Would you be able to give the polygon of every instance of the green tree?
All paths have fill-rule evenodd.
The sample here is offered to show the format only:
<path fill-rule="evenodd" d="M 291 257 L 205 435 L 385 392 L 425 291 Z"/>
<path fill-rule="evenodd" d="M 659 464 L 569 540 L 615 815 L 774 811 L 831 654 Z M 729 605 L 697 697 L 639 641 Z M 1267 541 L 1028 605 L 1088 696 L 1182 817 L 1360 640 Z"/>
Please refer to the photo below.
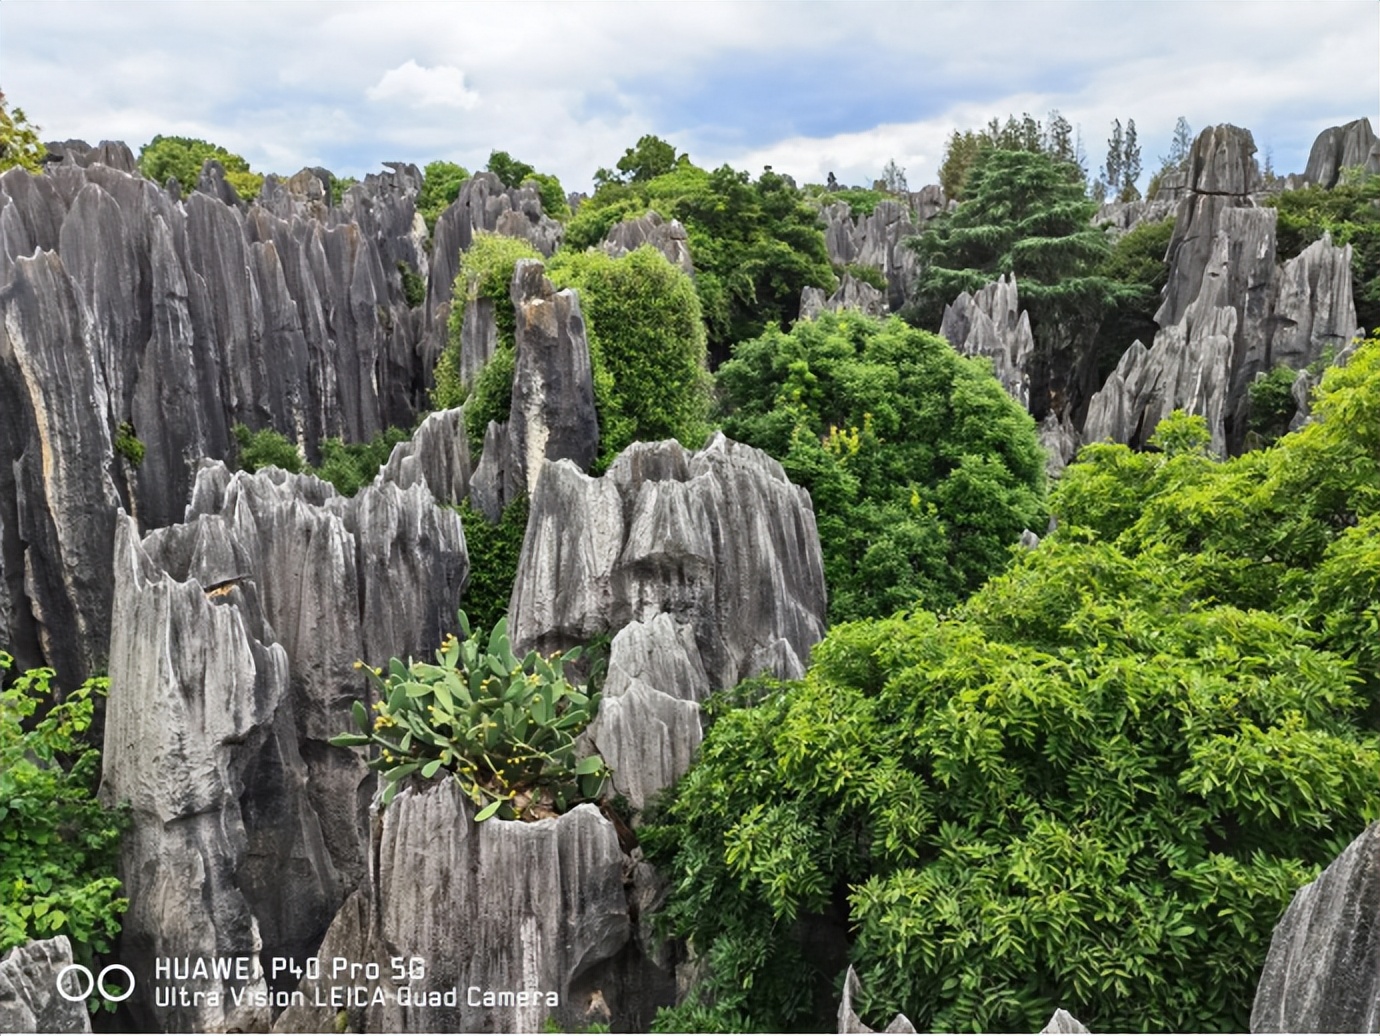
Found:
<path fill-rule="evenodd" d="M 938 328 L 943 308 L 962 291 L 974 292 L 1006 273 L 1018 278 L 1021 301 L 1028 310 L 1037 347 L 1031 370 L 1031 408 L 1038 420 L 1048 410 L 1076 406 L 1096 387 L 1094 346 L 1097 327 L 1106 311 L 1128 295 L 1128 289 L 1097 271 L 1112 249 L 1107 235 L 1090 222 L 1097 206 L 1085 198 L 1078 169 L 1040 152 L 982 149 L 968 176 L 965 199 L 953 213 L 939 216 L 911 244 L 920 257 L 921 267 L 914 298 L 902 315 L 917 326 Z"/>
<path fill-rule="evenodd" d="M 437 220 L 447 207 L 456 200 L 462 185 L 470 175 L 464 167 L 450 161 L 438 160 L 427 164 L 424 170 L 423 184 L 416 201 L 417 210 L 422 214 L 429 232 L 433 231 Z"/>
<path fill-rule="evenodd" d="M 203 165 L 208 160 L 215 159 L 224 167 L 227 181 L 244 200 L 256 198 L 263 184 L 263 175 L 252 171 L 244 158 L 208 141 L 190 137 L 157 135 L 139 151 L 139 167 L 143 175 L 161 185 L 175 176 L 184 191 L 190 191 L 198 182 Z"/>
<path fill-rule="evenodd" d="M 9 109 L 4 94 L 0 91 L 0 172 L 13 167 L 20 167 L 32 172 L 40 172 L 47 151 L 38 135 L 40 127 L 30 124 L 22 108 Z"/>
<path fill-rule="evenodd" d="M 1098 327 L 1092 362 L 1096 364 L 1096 383 L 1101 384 L 1116 366 L 1128 346 L 1137 339 L 1147 345 L 1151 344 L 1158 327 L 1153 318 L 1159 304 L 1160 294 L 1167 281 L 1168 265 L 1164 259 L 1175 221 L 1172 217 L 1155 223 L 1141 223 L 1118 238 L 1097 272 L 1120 287 Z"/>
<path fill-rule="evenodd" d="M 673 171 L 677 164 L 678 158 L 674 146 L 658 137 L 649 134 L 640 138 L 635 146 L 626 150 L 616 164 L 618 170 L 626 181 L 639 182 L 650 180 Z"/>
<path fill-rule="evenodd" d="M 0 692 L 0 954 L 27 941 L 65 935 L 72 940 L 75 960 L 90 966 L 95 955 L 109 952 L 127 903 L 115 874 L 120 833 L 128 822 L 127 809 L 107 809 L 95 798 L 100 776 L 99 752 L 87 740 L 96 700 L 107 692 L 108 679 L 93 678 L 55 704 L 54 671 L 36 668 L 13 679 Z M 0 650 L 0 678 L 13 666 L 13 657 Z"/>
<path fill-rule="evenodd" d="M 1062 1005 L 1096 1031 L 1244 1030 L 1273 927 L 1295 892 L 1380 813 L 1376 594 L 1380 589 L 1380 337 L 1325 374 L 1312 423 L 1269 448 L 1223 462 L 1210 456 L 1205 421 L 1178 413 L 1162 423 L 1145 454 L 1110 444 L 1090 445 L 1067 470 L 1051 502 L 1060 527 L 947 617 L 922 612 L 834 627 L 801 683 L 745 688 L 719 702 L 698 762 L 663 805 L 661 823 L 642 833 L 642 843 L 671 876 L 666 926 L 691 942 L 710 965 L 704 986 L 658 1027 L 781 1029 L 821 1023 L 811 991 L 832 992 L 838 975 L 819 971 L 800 943 L 821 915 L 846 919 L 855 935 L 849 954 L 863 981 L 862 1017 L 876 1026 L 901 1009 L 923 1030 L 1030 1031 Z"/>
<path fill-rule="evenodd" d="M 813 285 L 832 292 L 838 284 L 828 258 L 818 213 L 785 178 L 767 170 L 754 182 L 747 173 L 724 166 L 710 173 L 681 158 L 672 171 L 641 182 L 604 182 L 567 225 L 566 248 L 578 252 L 598 245 L 618 221 L 642 216 L 650 209 L 685 225 L 696 270 L 695 283 L 706 325 L 711 359 L 722 362 L 732 343 L 759 334 L 772 321 L 786 326 L 797 316 L 802 288 Z"/>
<path fill-rule="evenodd" d="M 555 176 L 537 172 L 531 165 L 512 158 L 506 151 L 493 151 L 489 158 L 487 169 L 497 175 L 506 187 L 517 188 L 529 181 L 533 182 L 541 199 L 543 210 L 551 218 L 563 220 L 570 218 L 571 213 L 563 187 Z"/>
<path fill-rule="evenodd" d="M 554 285 L 578 289 L 591 353 L 600 428 L 601 452 L 597 467 L 603 468 L 631 442 L 675 438 L 691 448 L 699 448 L 708 434 L 711 380 L 706 364 L 706 342 L 699 301 L 692 280 L 651 246 L 644 246 L 616 260 L 599 251 L 559 254 L 547 267 Z"/>
<path fill-rule="evenodd" d="M 938 336 L 910 328 L 894 317 L 885 322 L 845 312 L 798 323 L 788 334 L 772 327 L 759 338 L 739 344 L 717 375 L 725 433 L 780 458 L 790 478 L 810 491 L 820 532 L 832 621 L 887 614 L 920 603 L 941 609 L 951 606 L 1009 563 L 1009 547 L 1025 528 L 1043 528 L 1043 460 L 1031 418 L 1001 389 L 985 362 L 962 358 Z"/>

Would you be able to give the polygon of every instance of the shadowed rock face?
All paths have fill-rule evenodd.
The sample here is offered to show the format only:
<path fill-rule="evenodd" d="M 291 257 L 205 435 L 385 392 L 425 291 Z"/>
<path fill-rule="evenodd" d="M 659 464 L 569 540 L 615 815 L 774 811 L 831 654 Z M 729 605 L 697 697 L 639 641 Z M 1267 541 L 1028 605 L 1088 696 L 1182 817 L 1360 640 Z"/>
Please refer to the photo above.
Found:
<path fill-rule="evenodd" d="M 419 363 L 420 328 L 404 300 L 398 262 L 428 273 L 423 233 L 412 203 L 421 178 L 411 166 L 369 178 L 322 218 L 306 217 L 291 184 L 321 181 L 300 174 L 261 205 L 243 206 L 209 162 L 198 190 L 182 201 L 125 169 L 129 149 L 70 145 L 41 177 L 14 168 L 0 176 L 0 498 L 0 629 L 23 665 L 52 664 L 68 682 L 87 675 L 107 650 L 113 508 L 121 504 L 145 530 L 179 520 L 201 457 L 227 456 L 234 422 L 278 428 L 313 456 L 321 438 L 367 439 L 389 425 L 410 423 L 430 369 Z M 138 466 L 114 450 L 121 425 L 128 425 L 145 450 Z"/>
<path fill-rule="evenodd" d="M 886 276 L 888 284 L 887 303 L 892 311 L 900 309 L 911 295 L 918 269 L 918 258 L 905 244 L 906 239 L 918 233 L 925 223 L 949 206 L 941 189 L 935 184 L 907 195 L 904 202 L 892 200 L 881 201 L 870 215 L 853 217 L 849 205 L 842 203 L 826 206 L 821 214 L 825 227 L 825 241 L 831 262 L 842 265 L 857 264 L 877 269 Z"/>
<path fill-rule="evenodd" d="M 13 948 L 0 961 L 0 1032 L 91 1033 L 90 1016 L 83 1001 L 69 1001 L 57 993 L 57 978 L 64 968 L 73 963 L 70 942 L 65 935 L 46 940 L 35 941 Z M 63 986 L 77 993 L 83 986 L 70 977 Z"/>
<path fill-rule="evenodd" d="M 1380 1032 L 1380 825 L 1371 825 L 1313 882 L 1299 890 L 1275 930 L 1256 994 L 1250 1021 L 1251 1032 Z"/>
<path fill-rule="evenodd" d="M 155 956 L 311 956 L 348 891 L 369 882 L 368 802 L 373 784 L 358 753 L 329 746 L 326 739 L 350 728 L 350 702 L 368 695 L 353 662 L 421 654 L 437 645 L 455 610 L 468 567 L 458 515 L 436 506 L 421 483 L 405 490 L 382 480 L 348 500 L 318 479 L 271 470 L 233 476 L 217 461 L 202 467 L 185 522 L 140 537 L 132 519 L 122 516 L 116 526 L 114 612 L 102 796 L 132 804 L 135 825 L 122 844 L 122 875 L 131 905 L 124 922 L 120 958 L 139 974 L 151 974 Z M 227 1003 L 157 1010 L 137 994 L 131 1006 L 144 1025 L 191 1031 L 268 1025 L 267 1014 Z"/>
<path fill-rule="evenodd" d="M 1105 439 L 1143 446 L 1159 421 L 1177 407 L 1207 418 L 1214 450 L 1220 454 L 1239 451 L 1245 438 L 1251 380 L 1281 363 L 1298 369 L 1343 349 L 1357 328 L 1350 279 L 1350 248 L 1338 248 L 1326 237 L 1280 267 L 1275 260 L 1275 209 L 1255 207 L 1248 193 L 1257 182 L 1253 142 L 1247 130 L 1217 125 L 1200 134 L 1191 153 L 1188 194 L 1180 203 L 1174 232 L 1167 254 L 1170 270 L 1162 305 L 1154 318 L 1161 326 L 1150 349 L 1136 341 L 1090 403 L 1081 436 L 1086 443 Z"/>
<path fill-rule="evenodd" d="M 996 376 L 1008 393 L 1024 407 L 1029 408 L 1030 358 L 1034 351 L 1034 342 L 1027 313 L 1020 310 L 1017 284 L 1014 275 L 1004 275 L 973 295 L 963 291 L 944 311 L 939 333 L 963 355 L 984 356 L 991 360 Z"/>

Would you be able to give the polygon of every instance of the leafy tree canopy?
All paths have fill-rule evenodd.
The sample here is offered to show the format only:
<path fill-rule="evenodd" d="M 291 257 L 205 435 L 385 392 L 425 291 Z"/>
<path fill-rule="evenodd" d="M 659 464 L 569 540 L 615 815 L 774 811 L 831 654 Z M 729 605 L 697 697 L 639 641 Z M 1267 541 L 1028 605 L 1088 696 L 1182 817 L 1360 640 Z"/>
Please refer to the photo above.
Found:
<path fill-rule="evenodd" d="M 711 357 L 722 361 L 732 343 L 761 333 L 768 323 L 788 324 L 797 316 L 802 289 L 809 284 L 832 292 L 836 287 L 817 213 L 787 179 L 767 170 L 756 180 L 725 165 L 710 173 L 680 158 L 673 170 L 643 181 L 604 182 L 567 225 L 566 246 L 576 252 L 598 245 L 616 223 L 654 210 L 685 225 L 696 270 L 695 283 L 707 328 Z"/>
<path fill-rule="evenodd" d="M 560 253 L 547 267 L 554 285 L 578 289 L 590 347 L 601 436 L 600 469 L 632 442 L 675 438 L 691 448 L 699 448 L 707 436 L 711 381 L 706 361 L 706 342 L 699 301 L 692 280 L 651 246 L 644 246 L 617 260 L 602 252 Z"/>
<path fill-rule="evenodd" d="M 648 134 L 640 138 L 634 147 L 628 148 L 616 164 L 617 175 L 604 168 L 597 171 L 594 178 L 596 187 L 607 182 L 640 182 L 650 180 L 673 171 L 679 162 L 688 160 L 688 156 L 681 154 L 678 159 L 674 146 L 658 137 Z"/>
<path fill-rule="evenodd" d="M 531 165 L 512 158 L 506 151 L 493 151 L 489 158 L 487 169 L 497 175 L 506 187 L 517 188 L 529 181 L 533 182 L 541 199 L 543 211 L 553 219 L 565 220 L 570 218 L 571 213 L 565 192 L 558 179 L 554 175 L 539 173 Z"/>
<path fill-rule="evenodd" d="M 438 217 L 458 196 L 461 187 L 470 174 L 464 167 L 450 161 L 438 160 L 425 165 L 423 184 L 416 201 L 417 210 L 422 213 L 429 232 L 433 230 Z"/>
<path fill-rule="evenodd" d="M 138 162 L 143 175 L 161 185 L 174 176 L 185 193 L 196 186 L 205 161 L 214 159 L 224 167 L 227 181 L 244 200 L 256 198 L 263 184 L 263 175 L 252 171 L 243 157 L 213 143 L 196 138 L 157 135 L 140 150 Z"/>
<path fill-rule="evenodd" d="M 939 172 L 940 185 L 949 199 L 962 201 L 967 195 L 967 178 L 979 154 L 990 149 L 1042 153 L 1073 168 L 1081 184 L 1085 174 L 1073 126 L 1055 109 L 1049 113 L 1047 127 L 1025 112 L 1019 120 L 1009 115 L 1004 125 L 994 118 L 981 130 L 953 131 L 946 144 Z"/>
<path fill-rule="evenodd" d="M 954 212 L 936 217 L 923 234 L 910 241 L 922 261 L 915 296 L 903 315 L 918 326 L 938 328 L 943 308 L 962 291 L 974 292 L 1004 274 L 1016 274 L 1023 306 L 1028 309 L 1038 350 L 1032 375 L 1031 407 L 1038 418 L 1051 406 L 1058 408 L 1073 381 L 1076 395 L 1091 388 L 1080 383 L 1090 380 L 1086 361 L 1098 324 L 1108 309 L 1133 292 L 1098 271 L 1113 246 L 1105 233 L 1089 223 L 1097 206 L 1085 197 L 1076 167 L 1038 151 L 985 149 L 976 157 L 966 185 L 966 199 Z"/>
<path fill-rule="evenodd" d="M 1098 1031 L 1244 1030 L 1273 927 L 1295 892 L 1380 813 L 1376 626 L 1380 585 L 1380 337 L 1326 375 L 1311 424 L 1267 449 L 1223 462 L 1211 458 L 1203 419 L 1176 414 L 1161 425 L 1148 452 L 1095 444 L 1068 469 L 1051 502 L 1061 527 L 947 617 L 921 612 L 834 627 L 799 684 L 757 683 L 718 700 L 699 761 L 663 806 L 663 823 L 642 832 L 642 843 L 672 874 L 666 922 L 708 958 L 710 976 L 695 998 L 659 1019 L 658 1027 L 784 1029 L 820 1022 L 813 993 L 832 1001 L 838 973 L 817 973 L 799 944 L 800 924 L 847 920 L 864 993 L 861 1015 L 876 1027 L 900 1009 L 922 1030 L 1033 1031 L 1060 1005 Z"/>
<path fill-rule="evenodd" d="M 883 321 L 843 312 L 797 323 L 789 334 L 772 327 L 759 338 L 740 343 L 717 374 L 725 433 L 780 458 L 791 480 L 809 489 L 815 506 L 833 621 L 881 615 L 922 602 L 928 607 L 949 608 L 1009 562 L 1009 547 L 1025 528 L 1043 528 L 1043 459 L 1032 420 L 1002 389 L 984 362 L 962 358 L 942 339 L 893 319 Z"/>
<path fill-rule="evenodd" d="M 38 137 L 39 127 L 30 124 L 22 108 L 8 108 L 4 94 L 0 91 L 0 172 L 13 167 L 19 167 L 34 172 L 40 171 L 47 150 Z"/>

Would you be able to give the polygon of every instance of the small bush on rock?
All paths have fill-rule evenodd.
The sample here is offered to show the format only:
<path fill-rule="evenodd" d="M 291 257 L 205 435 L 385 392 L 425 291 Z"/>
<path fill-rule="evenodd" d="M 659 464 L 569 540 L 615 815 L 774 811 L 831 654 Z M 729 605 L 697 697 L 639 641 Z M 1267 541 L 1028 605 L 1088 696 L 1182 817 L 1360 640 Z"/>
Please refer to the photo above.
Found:
<path fill-rule="evenodd" d="M 367 764 L 384 775 L 383 803 L 385 807 L 413 774 L 429 781 L 443 770 L 452 775 L 479 810 L 476 819 L 542 819 L 599 796 L 609 771 L 599 754 L 580 756 L 575 738 L 594 715 L 598 697 L 567 681 L 563 668 L 580 657 L 580 648 L 545 657 L 532 650 L 520 661 L 511 650 L 505 617 L 494 627 L 485 647 L 480 631 L 472 631 L 463 610 L 458 617 L 465 640 L 450 635 L 436 652 L 436 664 L 392 659 L 387 670 L 368 670 L 380 693 L 372 721 L 362 701 L 352 709 L 359 734 L 342 734 L 330 740 L 337 747 L 375 746 L 379 753 Z"/>

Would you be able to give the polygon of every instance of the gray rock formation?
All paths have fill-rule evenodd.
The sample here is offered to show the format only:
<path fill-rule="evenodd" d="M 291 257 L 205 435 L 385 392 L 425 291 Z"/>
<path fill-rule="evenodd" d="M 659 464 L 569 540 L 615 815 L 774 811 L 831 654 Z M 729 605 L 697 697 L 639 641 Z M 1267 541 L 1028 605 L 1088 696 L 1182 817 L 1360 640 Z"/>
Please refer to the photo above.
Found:
<path fill-rule="evenodd" d="M 1076 1034 L 1089 1033 L 1090 1030 L 1063 1008 L 1058 1008 L 1054 1012 L 1049 1021 L 1039 1032 L 1043 1033 Z"/>
<path fill-rule="evenodd" d="M 679 221 L 673 219 L 667 222 L 654 209 L 639 218 L 622 221 L 611 228 L 600 248 L 614 258 L 619 258 L 648 243 L 660 252 L 674 265 L 688 275 L 694 275 L 694 268 L 685 229 Z"/>
<path fill-rule="evenodd" d="M 456 513 L 435 506 L 426 487 L 377 483 L 346 500 L 321 480 L 269 469 L 250 476 L 214 463 L 203 466 L 185 522 L 140 537 L 132 520 L 123 516 L 116 526 L 114 609 L 102 796 L 131 804 L 135 822 L 122 847 L 122 876 L 132 905 L 125 916 L 120 958 L 139 974 L 151 974 L 155 956 L 307 957 L 313 952 L 347 892 L 367 881 L 370 867 L 367 810 L 373 783 L 357 753 L 329 746 L 326 739 L 350 728 L 350 703 L 367 693 L 353 662 L 419 655 L 436 645 L 451 621 L 467 572 L 463 533 Z M 131 1005 L 144 1025 L 189 1031 L 267 1025 L 266 1012 L 236 1005 L 222 982 L 220 1002 L 157 1011 L 137 993 Z"/>
<path fill-rule="evenodd" d="M 376 477 L 376 482 L 392 482 L 404 490 L 418 484 L 423 484 L 435 499 L 446 504 L 457 505 L 469 497 L 469 485 L 472 472 L 463 407 L 430 413 L 407 442 L 397 444 Z"/>
<path fill-rule="evenodd" d="M 52 664 L 66 681 L 79 681 L 106 650 L 114 505 L 121 504 L 147 530 L 179 520 L 201 457 L 224 457 L 232 451 L 232 424 L 278 428 L 313 457 L 322 438 L 368 439 L 387 426 L 410 424 L 431 370 L 418 354 L 421 330 L 403 296 L 399 261 L 426 271 L 412 198 L 421 179 L 408 167 L 357 184 L 326 221 L 297 214 L 282 218 L 263 205 L 226 204 L 209 165 L 203 188 L 179 201 L 148 181 L 121 169 L 128 150 L 110 147 L 80 152 L 73 145 L 39 177 L 15 168 L 0 176 L 0 409 L 0 583 L 9 642 L 22 665 Z M 113 450 L 123 424 L 145 447 L 138 466 Z"/>
<path fill-rule="evenodd" d="M 1082 441 L 1067 412 L 1059 416 L 1051 411 L 1045 417 L 1038 428 L 1038 438 L 1046 454 L 1046 474 L 1052 478 L 1058 478 L 1076 455 Z"/>
<path fill-rule="evenodd" d="M 1004 275 L 972 295 L 964 291 L 944 310 L 939 333 L 963 355 L 987 357 L 992 362 L 995 374 L 1008 393 L 1027 409 L 1030 402 L 1030 359 L 1034 351 L 1034 341 L 1027 313 L 1020 310 L 1017 283 L 1014 275 Z"/>
<path fill-rule="evenodd" d="M 630 622 L 613 638 L 600 707 L 587 736 L 613 771 L 613 791 L 624 796 L 634 811 L 641 811 L 652 797 L 685 774 L 702 739 L 699 703 L 711 692 L 691 626 L 678 623 L 663 611 L 648 622 Z"/>
<path fill-rule="evenodd" d="M 552 255 L 563 239 L 563 225 L 544 214 L 539 195 L 534 187 L 506 188 L 494 173 L 480 171 L 463 184 L 456 200 L 440 216 L 433 230 L 431 260 L 428 278 L 424 357 L 429 371 L 445 345 L 447 321 L 460 254 L 470 248 L 476 233 L 485 232 L 520 238 L 527 241 L 545 257 Z"/>
<path fill-rule="evenodd" d="M 857 264 L 877 269 L 886 276 L 888 284 L 887 303 L 891 310 L 899 310 L 910 297 L 918 268 L 916 255 L 905 245 L 906 239 L 918 233 L 924 222 L 948 207 L 942 193 L 936 185 L 907 196 L 906 201 L 888 200 L 879 202 L 871 215 L 854 217 L 847 203 L 828 204 L 821 213 L 825 226 L 825 242 L 831 261 L 839 265 Z"/>
<path fill-rule="evenodd" d="M 91 1033 L 90 1019 L 84 999 L 70 1000 L 58 993 L 58 979 L 65 968 L 73 963 L 70 942 L 65 935 L 46 940 L 34 941 L 15 947 L 0 959 L 0 1033 Z M 64 978 L 64 986 L 75 996 L 82 988 L 73 975 Z M 111 976 L 116 983 L 124 976 Z"/>
<path fill-rule="evenodd" d="M 1340 352 L 1355 331 L 1348 249 L 1338 249 L 1324 238 L 1281 267 L 1275 263 L 1275 210 L 1255 207 L 1249 195 L 1257 177 L 1249 132 L 1222 125 L 1203 131 L 1191 152 L 1189 194 L 1180 204 L 1167 257 L 1171 267 L 1163 301 L 1155 319 L 1161 325 L 1150 348 L 1135 342 L 1089 405 L 1082 432 L 1083 441 L 1107 439 L 1143 446 L 1161 418 L 1180 408 L 1206 417 L 1214 450 L 1222 455 L 1242 448 L 1249 410 L 1249 385 L 1258 374 L 1282 363 L 1298 369 Z"/>
<path fill-rule="evenodd" d="M 1313 882 L 1298 891 L 1274 931 L 1254 1001 L 1250 1022 L 1251 1032 L 1380 1032 L 1380 824 L 1372 824 Z"/>
<path fill-rule="evenodd" d="M 839 286 L 832 295 L 826 297 L 822 289 L 808 286 L 803 289 L 800 312 L 800 319 L 815 319 L 821 312 L 830 311 L 855 310 L 869 316 L 878 317 L 884 316 L 887 311 L 886 295 L 881 290 L 845 272 L 839 280 Z"/>
<path fill-rule="evenodd" d="M 1360 118 L 1339 127 L 1329 127 L 1321 132 L 1312 146 L 1302 179 L 1305 183 L 1331 188 L 1338 183 L 1342 170 L 1353 167 L 1366 167 L 1378 140 L 1368 118 Z"/>
<path fill-rule="evenodd" d="M 1117 233 L 1125 233 L 1142 224 L 1155 223 L 1176 216 L 1179 198 L 1174 196 L 1180 192 L 1171 190 L 1167 192 L 1162 188 L 1155 198 L 1124 202 L 1113 201 L 1102 203 L 1092 221 L 1097 225 L 1109 224 Z M 1180 176 L 1182 174 L 1165 174 Z"/>
<path fill-rule="evenodd" d="M 837 1032 L 841 1034 L 869 1034 L 877 1031 L 867 1026 L 854 1011 L 853 1002 L 861 993 L 860 983 L 854 968 L 850 965 L 846 972 L 843 991 L 837 1018 Z M 904 1014 L 898 1013 L 883 1032 L 888 1033 L 916 1033 L 914 1026 Z"/>
<path fill-rule="evenodd" d="M 347 900 L 321 947 L 352 960 L 420 959 L 426 974 L 399 984 L 386 975 L 373 987 L 384 991 L 382 1002 L 348 1012 L 355 1031 L 539 1032 L 550 1019 L 570 1032 L 601 1020 L 621 1031 L 647 1031 L 655 1007 L 670 1002 L 671 980 L 643 957 L 634 937 L 624 876 L 630 867 L 612 824 L 592 805 L 583 805 L 558 818 L 533 822 L 473 822 L 473 809 L 453 781 L 443 780 L 403 791 L 383 813 L 373 894 Z M 279 1019 L 277 1031 L 334 1031 L 334 1009 L 314 1009 L 318 992 L 331 982 L 303 982 L 307 1005 L 292 1008 Z"/>
<path fill-rule="evenodd" d="M 761 452 L 716 434 L 702 450 L 692 453 L 673 441 L 633 444 L 620 454 L 603 478 L 590 479 L 568 463 L 546 463 L 536 486 L 509 612 L 515 647 L 545 651 L 563 649 L 634 622 L 650 622 L 662 611 L 692 629 L 711 688 L 729 687 L 776 664 L 777 675 L 790 679 L 803 673 L 803 661 L 824 630 L 825 592 L 813 510 L 806 492 L 788 481 L 779 464 Z"/>
<path fill-rule="evenodd" d="M 138 173 L 138 166 L 134 154 L 123 141 L 102 141 L 94 147 L 82 140 L 69 140 L 62 142 L 49 142 L 45 144 L 47 151 L 44 163 L 59 163 L 84 167 L 96 164 L 104 165 L 131 174 Z"/>
<path fill-rule="evenodd" d="M 502 425 L 491 424 L 472 483 L 475 507 L 495 522 L 505 507 L 521 493 L 531 493 L 544 460 L 570 459 L 586 470 L 597 456 L 599 431 L 594 402 L 591 360 L 577 292 L 570 288 L 557 292 L 545 276 L 543 263 L 521 259 L 516 266 L 510 292 L 516 315 L 516 351 L 510 419 Z"/>

